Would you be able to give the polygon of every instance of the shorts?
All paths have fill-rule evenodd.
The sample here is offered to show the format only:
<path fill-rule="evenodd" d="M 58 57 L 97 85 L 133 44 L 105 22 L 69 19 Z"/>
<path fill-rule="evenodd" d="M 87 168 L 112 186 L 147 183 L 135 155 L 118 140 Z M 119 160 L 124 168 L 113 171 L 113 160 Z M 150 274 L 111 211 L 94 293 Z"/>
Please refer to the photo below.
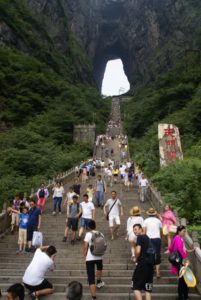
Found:
<path fill-rule="evenodd" d="M 27 229 L 25 229 L 19 228 L 18 239 L 18 244 L 26 244 L 27 242 Z"/>
<path fill-rule="evenodd" d="M 73 230 L 71 231 L 77 231 L 78 229 L 78 219 L 74 218 L 68 218 L 67 223 L 67 227 L 71 229 Z"/>
<path fill-rule="evenodd" d="M 159 238 L 153 238 L 155 239 L 151 239 L 151 241 L 156 252 L 156 265 L 157 265 L 161 263 L 161 253 L 160 255 L 161 251 L 161 239 Z"/>
<path fill-rule="evenodd" d="M 96 260 L 86 261 L 86 268 L 87 272 L 88 280 L 89 285 L 95 284 L 95 264 L 96 266 L 98 271 L 102 271 L 103 267 L 102 259 L 98 260 Z"/>
<path fill-rule="evenodd" d="M 132 279 L 132 290 L 139 290 L 139 291 L 143 290 L 151 293 L 153 288 L 153 274 L 154 272 L 153 267 L 141 261 L 141 262 L 138 263 L 135 270 L 134 271 Z"/>
<path fill-rule="evenodd" d="M 125 186 L 129 186 L 130 184 L 130 182 L 126 180 L 125 182 L 124 180 L 124 184 Z"/>
<path fill-rule="evenodd" d="M 11 218 L 11 224 L 14 225 L 18 226 L 19 224 L 19 214 L 13 212 Z"/>
<path fill-rule="evenodd" d="M 133 233 L 135 232 L 130 232 L 128 235 L 128 240 L 129 242 L 133 242 L 136 243 L 137 241 L 137 236 Z"/>
<path fill-rule="evenodd" d="M 81 217 L 80 223 L 80 227 L 82 227 L 86 229 L 88 229 L 88 225 L 91 220 L 92 219 L 82 218 Z"/>
<path fill-rule="evenodd" d="M 116 223 L 116 225 L 120 225 L 120 219 L 119 215 L 110 215 L 109 213 L 109 227 L 113 227 Z"/>
<path fill-rule="evenodd" d="M 47 289 L 52 289 L 53 287 L 53 285 L 46 279 L 44 279 L 41 284 L 34 286 L 29 285 L 25 283 L 24 284 L 24 285 L 26 288 L 27 289 L 32 293 L 36 291 Z"/>

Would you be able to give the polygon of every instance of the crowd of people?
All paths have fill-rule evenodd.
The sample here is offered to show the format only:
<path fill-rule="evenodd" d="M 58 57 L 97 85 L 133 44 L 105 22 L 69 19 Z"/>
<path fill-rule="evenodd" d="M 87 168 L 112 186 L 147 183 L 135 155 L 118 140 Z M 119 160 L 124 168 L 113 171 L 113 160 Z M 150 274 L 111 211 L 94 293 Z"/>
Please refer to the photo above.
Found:
<path fill-rule="evenodd" d="M 108 222 L 111 241 L 118 237 L 121 223 L 121 217 L 124 213 L 122 201 L 116 191 L 112 190 L 110 199 L 105 199 L 107 187 L 119 184 L 121 185 L 125 184 L 125 177 L 128 170 L 132 170 L 133 174 L 131 184 L 133 190 L 133 181 L 136 180 L 139 190 L 145 186 L 144 181 L 148 186 L 148 181 L 140 169 L 139 169 L 136 177 L 134 164 L 129 161 L 116 167 L 110 162 L 108 166 L 103 169 L 104 176 L 99 174 L 95 180 L 94 184 L 90 183 L 81 197 L 82 182 L 79 175 L 75 177 L 73 184 L 66 193 L 62 184 L 58 183 L 52 188 L 53 198 L 53 215 L 56 215 L 56 208 L 61 214 L 62 200 L 65 195 L 64 207 L 66 207 L 67 221 L 62 242 L 67 242 L 71 231 L 71 244 L 79 243 L 84 235 L 83 243 L 83 251 L 86 261 L 86 268 L 90 290 L 93 299 L 96 299 L 96 287 L 101 288 L 105 285 L 101 278 L 103 267 L 103 256 L 93 256 L 90 250 L 90 246 L 92 237 L 92 232 L 96 230 L 96 210 L 102 208 Z M 172 265 L 171 272 L 178 275 L 181 267 L 183 263 L 187 263 L 187 251 L 185 248 L 183 238 L 187 229 L 183 226 L 177 226 L 177 222 L 174 214 L 169 205 L 166 205 L 163 213 L 159 213 L 152 207 L 146 211 L 147 218 L 143 218 L 140 206 L 135 206 L 130 209 L 127 221 L 125 240 L 129 241 L 131 248 L 131 259 L 136 266 L 132 279 L 135 299 L 141 299 L 141 291 L 145 290 L 146 300 L 150 300 L 153 283 L 153 275 L 155 270 L 157 279 L 160 279 L 161 250 L 162 240 L 166 246 L 165 253 L 167 254 L 178 251 L 181 257 L 181 263 L 178 265 Z M 54 246 L 44 246 L 33 250 L 32 241 L 34 231 L 40 230 L 42 217 L 42 213 L 45 208 L 45 203 L 50 193 L 43 183 L 37 193 L 37 201 L 33 199 L 28 200 L 22 199 L 17 195 L 13 201 L 11 206 L 7 211 L 12 214 L 11 221 L 11 230 L 14 231 L 15 226 L 19 226 L 18 240 L 19 248 L 16 253 L 22 253 L 26 251 L 31 251 L 35 252 L 34 256 L 23 277 L 24 286 L 30 291 L 32 299 L 38 299 L 39 296 L 54 293 L 53 285 L 46 280 L 44 276 L 47 271 L 54 268 L 54 262 L 57 251 Z M 188 300 L 188 288 L 182 276 L 178 283 L 178 290 L 179 300 Z M 147 251 L 151 244 L 155 252 L 155 260 L 152 264 L 146 260 Z M 118 177 L 112 173 L 113 179 L 108 179 L 108 171 L 113 165 L 113 170 L 118 169 Z M 14 286 L 18 292 L 23 294 L 19 284 Z M 97 278 L 95 278 L 95 266 L 97 269 Z M 7 292 L 13 294 L 13 287 Z M 139 201 L 146 201 L 141 199 L 141 190 L 140 193 Z M 42 194 L 40 190 L 44 190 Z"/>
<path fill-rule="evenodd" d="M 161 252 L 162 243 L 166 248 L 164 253 L 168 256 L 177 251 L 180 258 L 179 262 L 172 264 L 171 273 L 178 275 L 182 266 L 188 264 L 187 253 L 195 249 L 186 250 L 184 242 L 184 237 L 187 229 L 183 226 L 178 226 L 176 218 L 169 205 L 166 205 L 163 212 L 157 212 L 155 208 L 151 207 L 142 214 L 143 203 L 147 202 L 149 182 L 139 166 L 128 159 L 127 150 L 128 152 L 127 137 L 119 134 L 121 125 L 119 112 L 114 121 L 113 117 L 109 122 L 106 135 L 102 135 L 97 138 L 96 146 L 101 148 L 101 157 L 83 161 L 75 169 L 75 179 L 66 192 L 62 182 L 58 181 L 50 190 L 42 183 L 38 191 L 27 200 L 17 194 L 7 211 L 11 216 L 11 232 L 18 228 L 18 240 L 19 248 L 16 253 L 35 252 L 33 257 L 23 276 L 23 284 L 16 284 L 10 287 L 7 292 L 7 300 L 24 300 L 24 287 L 28 290 L 32 299 L 37 299 L 41 296 L 50 294 L 54 292 L 53 285 L 45 277 L 46 272 L 54 269 L 57 250 L 53 245 L 48 246 L 32 247 L 33 232 L 40 230 L 46 203 L 52 193 L 53 205 L 52 216 L 60 215 L 65 206 L 67 218 L 62 241 L 66 243 L 70 241 L 71 246 L 83 242 L 82 249 L 86 264 L 86 273 L 92 300 L 96 300 L 96 289 L 103 288 L 105 284 L 102 279 L 104 256 L 106 246 L 104 236 L 101 232 L 102 228 L 97 228 L 96 219 L 97 210 L 101 211 L 108 223 L 111 241 L 118 238 L 123 216 L 125 212 L 123 205 L 123 195 L 117 193 L 117 188 L 121 187 L 126 193 L 137 190 L 139 194 L 139 204 L 131 207 L 125 226 L 125 235 L 122 240 L 122 244 L 125 240 L 130 243 L 131 259 L 134 265 L 134 269 L 132 277 L 132 289 L 136 300 L 142 300 L 142 291 L 145 291 L 145 300 L 150 300 L 153 287 L 153 277 L 155 271 L 158 281 L 161 277 Z M 72 300 L 80 300 L 83 295 L 83 287 L 81 283 L 74 281 L 68 285 L 66 292 L 66 298 Z M 178 300 L 188 300 L 188 288 L 184 280 L 181 276 L 178 281 Z M 104 251 L 94 254 L 96 238 L 99 238 L 99 248 L 101 244 Z M 118 112 L 118 103 L 113 101 L 114 111 Z M 115 151 L 119 151 L 120 162 L 115 159 Z M 111 146 L 114 141 L 118 142 L 118 150 Z M 113 189 L 108 197 L 108 189 Z"/>

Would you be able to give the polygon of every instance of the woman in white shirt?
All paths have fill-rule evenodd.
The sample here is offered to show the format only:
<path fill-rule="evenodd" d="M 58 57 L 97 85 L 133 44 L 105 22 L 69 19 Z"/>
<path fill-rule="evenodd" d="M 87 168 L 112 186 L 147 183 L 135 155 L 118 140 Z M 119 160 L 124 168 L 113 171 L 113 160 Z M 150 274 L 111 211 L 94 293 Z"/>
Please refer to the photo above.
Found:
<path fill-rule="evenodd" d="M 62 187 L 59 181 L 53 189 L 52 188 L 53 193 L 54 209 L 52 215 L 56 215 L 56 210 L 58 205 L 59 214 L 61 214 L 61 205 L 63 197 L 64 191 L 63 185 Z"/>
<path fill-rule="evenodd" d="M 134 206 L 134 207 L 130 209 L 130 216 L 127 221 L 127 236 L 126 234 L 125 240 L 127 240 L 130 242 L 131 248 L 131 257 L 132 261 L 135 261 L 135 247 L 137 239 L 137 238 L 133 231 L 133 227 L 135 224 L 139 224 L 143 227 L 144 220 L 143 219 L 141 216 L 141 212 L 139 207 L 138 206 Z"/>

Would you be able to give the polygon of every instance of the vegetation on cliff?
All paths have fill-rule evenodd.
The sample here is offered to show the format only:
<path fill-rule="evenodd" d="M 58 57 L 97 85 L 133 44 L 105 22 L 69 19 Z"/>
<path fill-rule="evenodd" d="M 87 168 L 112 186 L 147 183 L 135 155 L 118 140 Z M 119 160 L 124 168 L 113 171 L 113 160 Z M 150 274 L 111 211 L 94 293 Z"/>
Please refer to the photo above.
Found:
<path fill-rule="evenodd" d="M 201 122 L 201 68 L 199 52 L 189 52 L 188 55 L 181 57 L 172 69 L 165 74 L 161 75 L 155 82 L 146 87 L 142 87 L 135 91 L 131 101 L 123 103 L 125 120 L 125 128 L 130 137 L 130 148 L 133 159 L 140 164 L 145 172 L 162 193 L 165 198 L 173 207 L 177 207 L 181 216 L 185 216 L 190 221 L 195 223 L 200 221 L 201 215 L 201 194 L 200 190 L 201 172 Z M 181 162 L 177 161 L 168 167 L 160 169 L 159 162 L 159 152 L 157 132 L 158 123 L 172 123 L 179 127 L 184 155 L 185 160 Z"/>
<path fill-rule="evenodd" d="M 81 160 L 91 155 L 92 149 L 91 145 L 81 144 L 73 145 L 73 125 L 83 123 L 87 124 L 95 121 L 97 125 L 97 131 L 104 131 L 110 108 L 110 102 L 102 99 L 95 89 L 91 86 L 92 78 L 90 65 L 75 38 L 66 32 L 69 45 L 68 52 L 64 55 L 55 47 L 54 43 L 42 24 L 25 4 L 22 0 L 13 0 L 12 3 L 5 0 L 0 0 L 0 9 L 3 22 L 0 24 L 6 28 L 10 28 L 13 36 L 9 42 L 1 43 L 0 48 L 0 176 L 0 203 L 19 192 L 25 192 L 29 194 L 32 187 L 37 187 L 42 180 L 50 179 L 58 173 L 68 169 Z"/>

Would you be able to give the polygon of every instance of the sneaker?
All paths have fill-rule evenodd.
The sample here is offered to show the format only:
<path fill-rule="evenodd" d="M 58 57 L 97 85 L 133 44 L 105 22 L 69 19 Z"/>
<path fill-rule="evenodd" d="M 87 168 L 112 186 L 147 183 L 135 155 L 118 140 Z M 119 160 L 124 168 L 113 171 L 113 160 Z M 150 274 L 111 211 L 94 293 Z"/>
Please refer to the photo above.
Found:
<path fill-rule="evenodd" d="M 67 241 L 67 237 L 63 237 L 62 242 L 66 242 Z"/>
<path fill-rule="evenodd" d="M 106 284 L 102 281 L 96 284 L 97 288 L 101 288 Z"/>
<path fill-rule="evenodd" d="M 55 210 L 54 212 L 53 210 L 52 215 L 55 216 L 56 214 Z"/>
<path fill-rule="evenodd" d="M 131 257 L 131 261 L 135 263 L 136 261 L 135 255 L 132 255 Z"/>
<path fill-rule="evenodd" d="M 25 249 L 26 253 L 29 253 L 31 249 L 29 248 L 27 248 Z"/>
<path fill-rule="evenodd" d="M 34 293 L 30 293 L 30 296 L 32 300 L 38 300 L 38 296 L 36 296 L 36 292 L 32 292 Z"/>
<path fill-rule="evenodd" d="M 27 248 L 29 249 L 26 249 L 26 252 L 30 253 L 34 253 L 36 249 L 31 248 Z"/>
<path fill-rule="evenodd" d="M 16 254 L 23 253 L 21 252 L 23 251 L 18 249 L 16 252 Z"/>

